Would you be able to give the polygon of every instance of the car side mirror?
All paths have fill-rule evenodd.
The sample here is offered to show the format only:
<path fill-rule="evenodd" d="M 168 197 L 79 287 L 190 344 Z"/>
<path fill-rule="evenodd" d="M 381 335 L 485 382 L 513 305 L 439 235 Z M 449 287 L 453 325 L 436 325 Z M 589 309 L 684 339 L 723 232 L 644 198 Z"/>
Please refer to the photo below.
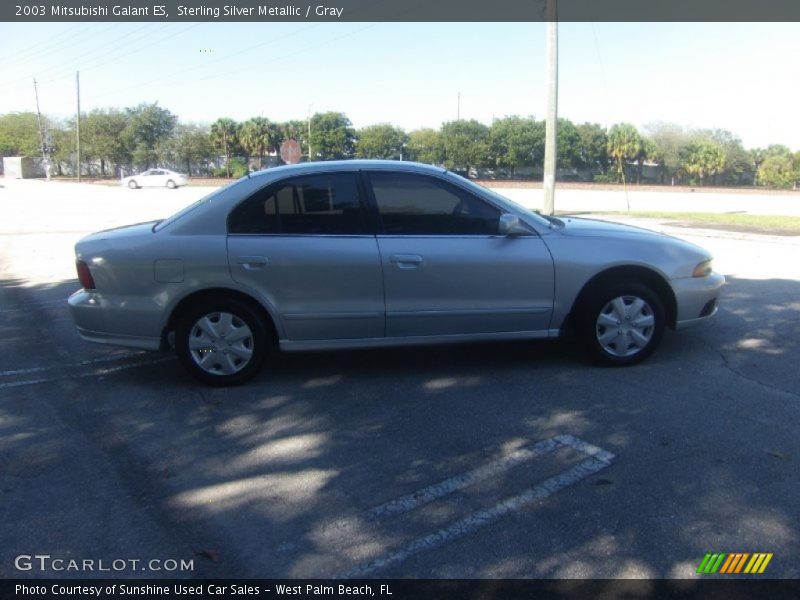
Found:
<path fill-rule="evenodd" d="M 506 213 L 501 215 L 499 221 L 499 235 L 509 236 L 528 235 L 531 233 L 520 221 L 516 215 Z"/>

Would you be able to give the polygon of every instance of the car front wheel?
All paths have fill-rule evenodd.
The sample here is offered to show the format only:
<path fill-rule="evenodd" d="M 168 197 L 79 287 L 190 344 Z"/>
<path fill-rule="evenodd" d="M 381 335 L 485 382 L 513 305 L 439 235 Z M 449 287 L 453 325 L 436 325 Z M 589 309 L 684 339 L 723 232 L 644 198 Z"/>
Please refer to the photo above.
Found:
<path fill-rule="evenodd" d="M 177 187 L 174 181 L 172 180 L 168 180 L 166 183 L 166 187 L 169 189 L 174 189 Z"/>
<path fill-rule="evenodd" d="M 648 357 L 660 343 L 665 326 L 665 312 L 661 300 L 649 287 L 638 284 L 625 284 L 614 286 L 594 295 L 587 305 L 587 309 L 583 317 L 583 335 L 591 353 L 600 363 L 615 366 L 624 366 L 637 363 Z"/>
<path fill-rule="evenodd" d="M 263 363 L 267 353 L 268 335 L 262 319 L 248 304 L 234 299 L 198 304 L 180 319 L 176 328 L 175 344 L 178 357 L 184 367 L 196 378 L 208 384 L 222 386 L 242 383 L 256 375 Z"/>
<path fill-rule="evenodd" d="M 138 189 L 139 186 L 137 184 L 135 180 L 130 180 L 128 184 L 128 187 L 131 189 Z"/>

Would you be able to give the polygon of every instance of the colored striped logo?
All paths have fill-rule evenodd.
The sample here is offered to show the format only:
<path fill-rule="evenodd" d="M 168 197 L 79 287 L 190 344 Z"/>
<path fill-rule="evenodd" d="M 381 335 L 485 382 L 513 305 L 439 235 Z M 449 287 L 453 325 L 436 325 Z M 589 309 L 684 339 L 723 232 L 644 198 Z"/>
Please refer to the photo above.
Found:
<path fill-rule="evenodd" d="M 738 574 L 742 573 L 747 574 L 762 574 L 773 557 L 773 553 L 707 553 L 698 567 L 696 572 L 703 574 Z"/>

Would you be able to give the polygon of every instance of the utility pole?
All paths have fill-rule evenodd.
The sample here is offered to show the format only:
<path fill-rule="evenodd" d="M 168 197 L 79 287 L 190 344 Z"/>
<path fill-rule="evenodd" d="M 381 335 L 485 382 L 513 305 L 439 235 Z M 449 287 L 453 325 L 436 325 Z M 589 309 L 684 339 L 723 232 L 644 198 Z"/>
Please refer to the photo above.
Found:
<path fill-rule="evenodd" d="M 461 94 L 460 90 L 457 94 L 457 120 L 460 120 L 460 106 Z"/>
<path fill-rule="evenodd" d="M 311 109 L 314 104 L 309 104 L 307 113 L 308 125 L 308 158 L 309 162 L 312 161 L 312 157 L 311 134 Z"/>
<path fill-rule="evenodd" d="M 548 215 L 554 214 L 554 206 L 555 184 L 557 164 L 557 106 L 558 84 L 558 32 L 556 0 L 546 0 L 546 10 L 547 32 L 546 36 L 547 84 L 546 132 L 543 185 L 544 197 L 543 214 Z"/>
<path fill-rule="evenodd" d="M 37 120 L 40 136 L 40 141 L 43 163 L 44 168 L 47 181 L 51 180 L 50 179 L 49 161 L 47 156 L 44 131 L 43 130 L 40 111 L 37 83 L 35 77 L 33 80 L 35 95 L 37 116 Z"/>
<path fill-rule="evenodd" d="M 80 100 L 80 92 L 79 71 L 76 71 L 76 82 L 77 104 L 76 134 L 76 147 L 77 161 L 76 165 L 77 173 L 77 181 L 81 183 L 81 164 L 80 141 L 80 123 L 81 119 Z"/>

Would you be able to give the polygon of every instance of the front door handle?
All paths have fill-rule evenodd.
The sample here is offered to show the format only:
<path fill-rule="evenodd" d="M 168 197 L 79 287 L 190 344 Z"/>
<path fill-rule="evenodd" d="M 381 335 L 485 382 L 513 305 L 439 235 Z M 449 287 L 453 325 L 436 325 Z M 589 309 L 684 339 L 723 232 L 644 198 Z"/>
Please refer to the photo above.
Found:
<path fill-rule="evenodd" d="M 266 266 L 268 262 L 268 258 L 261 256 L 242 256 L 237 258 L 237 263 L 243 266 L 245 269 L 250 270 L 260 269 Z"/>
<path fill-rule="evenodd" d="M 423 256 L 412 254 L 395 254 L 390 256 L 390 261 L 395 264 L 401 269 L 412 269 L 417 267 L 423 263 Z"/>

